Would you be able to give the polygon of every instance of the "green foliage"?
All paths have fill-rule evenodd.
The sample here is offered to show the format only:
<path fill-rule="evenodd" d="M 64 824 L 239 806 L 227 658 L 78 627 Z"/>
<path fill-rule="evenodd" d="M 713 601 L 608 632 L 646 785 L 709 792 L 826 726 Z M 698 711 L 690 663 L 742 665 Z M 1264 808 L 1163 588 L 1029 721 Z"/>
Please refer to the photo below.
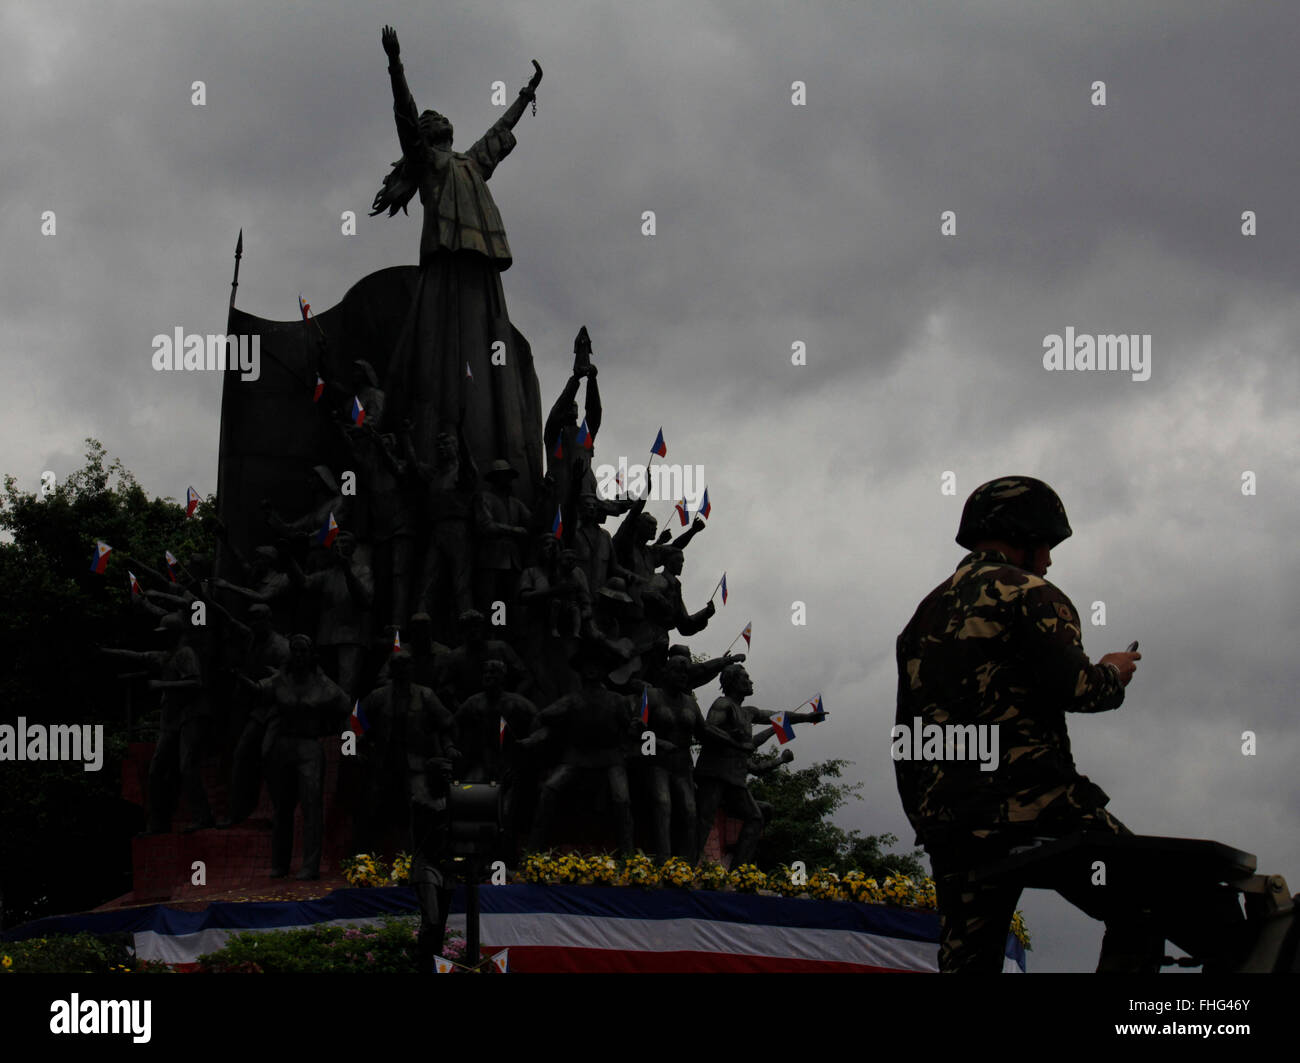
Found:
<path fill-rule="evenodd" d="M 130 936 L 125 934 L 100 937 L 86 932 L 73 935 L 61 935 L 0 944 L 0 975 L 8 973 L 89 973 L 94 974 L 115 973 L 158 973 L 171 971 L 165 964 L 137 959 L 128 948 Z"/>
<path fill-rule="evenodd" d="M 203 973 L 265 973 L 269 974 L 334 973 L 409 973 L 415 970 L 418 918 L 392 918 L 374 926 L 320 926 L 282 931 L 252 932 L 232 936 L 221 950 L 199 957 L 199 971 Z M 450 959 L 460 960 L 465 944 L 449 932 L 440 953 Z"/>
<path fill-rule="evenodd" d="M 773 811 L 756 854 L 756 864 L 767 872 L 801 859 L 809 872 L 820 866 L 841 875 L 853 869 L 883 881 L 886 877 L 906 875 L 920 881 L 926 874 L 920 849 L 906 855 L 884 851 L 899 841 L 893 834 L 863 835 L 855 830 L 843 830 L 832 821 L 832 815 L 852 799 L 856 801 L 862 784 L 837 782 L 849 761 L 835 758 L 794 771 L 782 766 L 750 782 L 756 800 L 771 803 Z"/>
<path fill-rule="evenodd" d="M 13 476 L 6 476 L 0 504 L 0 640 L 7 666 L 0 670 L 0 722 L 13 724 L 20 715 L 30 724 L 103 724 L 107 750 L 102 771 L 86 772 L 81 764 L 43 762 L 10 764 L 0 774 L 0 886 L 3 926 L 46 914 L 92 906 L 129 889 L 129 837 L 139 825 L 140 810 L 120 802 L 120 761 L 126 750 L 124 686 L 113 678 L 118 666 L 95 655 L 95 644 L 122 645 L 137 649 L 154 647 L 155 618 L 130 602 L 127 554 L 157 569 L 164 568 L 163 551 L 169 549 L 183 561 L 213 545 L 203 517 L 214 512 L 211 498 L 188 520 L 180 503 L 149 497 L 119 461 L 109 459 L 100 443 L 88 438 L 85 464 L 46 495 L 19 491 Z M 104 576 L 88 570 L 97 538 L 114 547 Z M 158 703 L 137 689 L 136 719 Z M 137 568 L 133 569 L 145 587 L 156 586 Z"/>

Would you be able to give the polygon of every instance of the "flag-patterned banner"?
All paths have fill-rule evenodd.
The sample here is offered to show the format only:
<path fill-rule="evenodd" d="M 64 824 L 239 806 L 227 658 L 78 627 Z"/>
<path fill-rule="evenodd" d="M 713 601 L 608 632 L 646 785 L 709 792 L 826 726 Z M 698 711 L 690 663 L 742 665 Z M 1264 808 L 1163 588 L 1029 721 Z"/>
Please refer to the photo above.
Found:
<path fill-rule="evenodd" d="M 481 937 L 485 954 L 509 949 L 508 968 L 517 973 L 759 972 L 938 972 L 938 915 L 934 910 L 698 890 L 640 890 L 631 888 L 518 885 L 481 887 Z M 40 919 L 3 934 L 8 941 L 60 933 L 132 933 L 138 958 L 191 966 L 201 954 L 219 950 L 231 934 L 324 925 L 373 925 L 392 915 L 414 915 L 418 909 L 410 887 L 341 888 L 320 899 L 298 902 L 214 902 L 202 911 L 180 911 L 162 905 Z M 1024 947 L 1008 933 L 1003 972 L 1024 972 L 1026 964 Z M 448 927 L 464 933 L 464 888 L 457 888 Z"/>

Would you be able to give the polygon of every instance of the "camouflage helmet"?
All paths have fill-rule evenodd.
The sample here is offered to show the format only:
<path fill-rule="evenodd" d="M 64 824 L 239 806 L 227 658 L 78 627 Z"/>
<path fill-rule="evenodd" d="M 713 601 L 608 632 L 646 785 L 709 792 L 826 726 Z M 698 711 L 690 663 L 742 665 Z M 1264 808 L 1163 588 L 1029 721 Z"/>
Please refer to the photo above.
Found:
<path fill-rule="evenodd" d="M 1041 480 L 1022 476 L 1008 476 L 989 481 L 976 488 L 966 501 L 956 539 L 958 544 L 971 551 L 981 540 L 1000 539 L 1017 546 L 1047 545 L 1051 549 L 1072 534 L 1063 504 L 1053 489 Z"/>

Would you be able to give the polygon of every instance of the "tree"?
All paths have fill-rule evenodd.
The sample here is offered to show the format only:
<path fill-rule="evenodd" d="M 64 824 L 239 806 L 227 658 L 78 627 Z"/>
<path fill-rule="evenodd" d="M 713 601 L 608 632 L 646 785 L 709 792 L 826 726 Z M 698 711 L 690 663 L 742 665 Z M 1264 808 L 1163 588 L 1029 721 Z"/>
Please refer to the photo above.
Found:
<path fill-rule="evenodd" d="M 859 800 L 860 783 L 837 783 L 848 760 L 831 759 L 795 771 L 782 766 L 752 781 L 751 788 L 756 800 L 772 805 L 772 813 L 757 851 L 756 862 L 765 871 L 801 859 L 810 872 L 820 866 L 842 874 L 854 868 L 880 880 L 889 875 L 907 875 L 917 880 L 927 874 L 920 849 L 906 855 L 884 851 L 900 840 L 892 834 L 866 835 L 837 826 L 831 819 L 833 813 L 851 800 Z"/>
<path fill-rule="evenodd" d="M 18 491 L 13 476 L 5 476 L 0 518 L 0 642 L 8 665 L 0 673 L 0 723 L 14 725 L 20 716 L 30 725 L 103 725 L 106 754 L 101 771 L 85 771 L 82 763 L 4 762 L 0 772 L 0 925 L 99 904 L 130 889 L 130 837 L 140 826 L 141 809 L 120 800 L 120 762 L 127 749 L 123 687 L 112 678 L 115 668 L 95 656 L 96 643 L 152 645 L 155 618 L 132 606 L 125 556 L 127 552 L 159 568 L 166 549 L 183 558 L 211 547 L 212 537 L 201 517 L 214 506 L 211 498 L 188 520 L 181 505 L 169 499 L 150 498 L 118 460 L 109 461 L 101 443 L 88 438 L 85 466 L 43 495 Z M 113 547 L 104 576 L 89 571 L 95 540 L 103 540 Z"/>

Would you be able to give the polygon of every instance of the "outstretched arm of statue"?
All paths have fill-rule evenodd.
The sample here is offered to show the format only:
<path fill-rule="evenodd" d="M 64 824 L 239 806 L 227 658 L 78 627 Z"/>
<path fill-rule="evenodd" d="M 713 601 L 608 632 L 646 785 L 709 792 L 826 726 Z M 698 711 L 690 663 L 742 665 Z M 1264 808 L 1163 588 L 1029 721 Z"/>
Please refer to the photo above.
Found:
<path fill-rule="evenodd" d="M 696 535 L 703 531 L 707 525 L 705 521 L 702 517 L 696 516 L 692 523 L 691 527 L 684 533 L 672 541 L 672 545 L 678 549 L 685 549 Z"/>
<path fill-rule="evenodd" d="M 520 90 L 519 95 L 498 121 L 497 125 L 502 125 L 508 129 L 513 129 L 524 112 L 526 106 L 536 98 L 536 89 L 543 75 L 541 68 L 537 61 L 532 61 L 535 73 L 526 86 Z"/>
<path fill-rule="evenodd" d="M 404 69 L 400 59 L 400 47 L 396 32 L 392 27 L 386 25 L 381 36 L 384 49 L 389 58 L 389 71 L 394 101 L 394 111 L 398 134 L 404 154 L 416 157 L 419 144 L 418 110 L 404 75 Z"/>

